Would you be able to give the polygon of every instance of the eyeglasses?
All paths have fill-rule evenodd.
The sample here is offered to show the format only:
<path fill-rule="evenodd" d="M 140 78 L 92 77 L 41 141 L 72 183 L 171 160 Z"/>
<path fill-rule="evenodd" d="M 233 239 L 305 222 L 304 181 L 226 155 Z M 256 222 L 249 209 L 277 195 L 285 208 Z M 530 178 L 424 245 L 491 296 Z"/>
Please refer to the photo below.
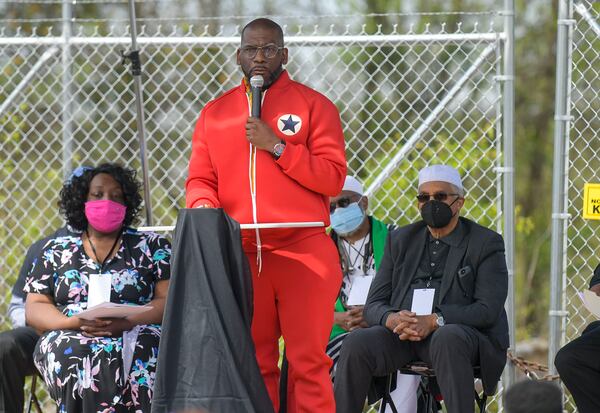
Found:
<path fill-rule="evenodd" d="M 262 50 L 263 56 L 268 59 L 274 58 L 280 50 L 285 47 L 280 47 L 274 44 L 268 44 L 264 46 L 245 46 L 240 49 L 242 54 L 247 58 L 252 59 L 256 57 L 259 50 Z"/>
<path fill-rule="evenodd" d="M 336 209 L 336 208 L 340 207 L 341 208 L 345 208 L 349 206 L 352 202 L 355 202 L 356 197 L 343 197 L 335 201 L 330 203 L 330 213 L 333 214 Z"/>
<path fill-rule="evenodd" d="M 437 192 L 433 194 L 423 193 L 419 193 L 416 197 L 419 203 L 424 203 L 428 201 L 432 198 L 438 201 L 442 202 L 446 201 L 449 196 L 459 196 L 459 194 L 455 193 Z"/>

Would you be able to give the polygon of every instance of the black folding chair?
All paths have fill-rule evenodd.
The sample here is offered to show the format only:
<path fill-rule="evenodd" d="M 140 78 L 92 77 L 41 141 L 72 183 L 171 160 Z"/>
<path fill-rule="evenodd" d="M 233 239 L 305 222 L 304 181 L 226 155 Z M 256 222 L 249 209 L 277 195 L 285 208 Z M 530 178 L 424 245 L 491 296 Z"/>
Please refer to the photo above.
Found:
<path fill-rule="evenodd" d="M 438 413 L 438 404 L 436 397 L 438 387 L 434 370 L 424 362 L 412 362 L 400 369 L 401 374 L 417 375 L 423 377 L 426 384 L 423 389 L 424 391 L 424 401 L 423 406 L 419 409 L 418 413 Z M 393 378 L 397 375 L 393 373 L 387 376 L 387 383 L 382 401 L 381 411 L 385 411 L 386 406 L 389 405 L 393 413 L 397 413 L 397 410 L 390 396 Z M 483 391 L 481 395 L 474 389 L 474 399 L 479 409 L 480 413 L 486 413 L 487 395 Z M 475 378 L 481 378 L 480 367 L 476 366 L 474 369 L 474 374 Z"/>

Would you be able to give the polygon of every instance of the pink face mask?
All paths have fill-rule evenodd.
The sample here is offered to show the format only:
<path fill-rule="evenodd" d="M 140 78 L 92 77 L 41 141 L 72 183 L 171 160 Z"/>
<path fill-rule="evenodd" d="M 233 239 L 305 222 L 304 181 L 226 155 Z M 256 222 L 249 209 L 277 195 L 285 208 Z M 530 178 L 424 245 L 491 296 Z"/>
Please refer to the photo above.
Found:
<path fill-rule="evenodd" d="M 108 200 L 97 200 L 93 201 L 87 201 L 85 204 L 85 214 L 89 224 L 98 231 L 104 233 L 110 233 L 116 231 L 122 226 L 126 213 L 126 206 L 114 201 Z"/>

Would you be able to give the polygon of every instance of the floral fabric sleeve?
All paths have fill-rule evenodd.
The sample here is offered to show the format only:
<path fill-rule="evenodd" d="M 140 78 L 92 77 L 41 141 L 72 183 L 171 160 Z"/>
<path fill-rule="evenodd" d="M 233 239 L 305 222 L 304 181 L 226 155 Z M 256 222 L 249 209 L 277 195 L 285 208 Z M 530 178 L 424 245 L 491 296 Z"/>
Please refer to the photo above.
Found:
<path fill-rule="evenodd" d="M 26 279 L 25 285 L 23 290 L 27 293 L 37 293 L 47 295 L 54 296 L 55 260 L 55 249 L 54 251 L 52 240 L 49 240 L 43 248 L 38 256 L 34 260 L 32 266 Z"/>
<path fill-rule="evenodd" d="M 167 239 L 157 234 L 149 234 L 148 244 L 152 255 L 154 277 L 155 281 L 166 280 L 170 279 L 170 270 L 171 244 Z"/>

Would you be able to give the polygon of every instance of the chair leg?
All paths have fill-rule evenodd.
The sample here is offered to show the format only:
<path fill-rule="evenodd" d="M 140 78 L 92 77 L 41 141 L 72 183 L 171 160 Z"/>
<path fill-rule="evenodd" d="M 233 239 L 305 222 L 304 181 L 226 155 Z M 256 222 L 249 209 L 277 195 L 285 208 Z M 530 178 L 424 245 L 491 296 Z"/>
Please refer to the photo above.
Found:
<path fill-rule="evenodd" d="M 398 413 L 397 409 L 391 397 L 391 388 L 393 377 L 392 375 L 397 373 L 393 373 L 388 375 L 387 380 L 385 393 L 383 396 L 381 405 L 380 410 L 380 412 L 385 413 L 386 408 L 389 403 L 389 405 L 393 413 Z"/>
<path fill-rule="evenodd" d="M 391 396 L 389 396 L 389 402 L 390 408 L 391 408 L 393 413 L 398 413 L 397 409 L 392 399 L 391 400 Z"/>
<path fill-rule="evenodd" d="M 42 413 L 41 405 L 40 404 L 38 398 L 37 400 L 36 392 L 37 378 L 37 374 L 32 375 L 31 386 L 31 391 L 26 410 L 27 413 L 31 413 L 32 406 L 35 406 L 35 408 L 38 413 Z"/>
<path fill-rule="evenodd" d="M 385 413 L 385 410 L 387 406 L 387 398 L 385 395 L 382 399 L 382 401 L 380 407 L 380 413 Z"/>
<path fill-rule="evenodd" d="M 480 413 L 484 413 L 486 412 L 486 408 L 487 396 L 483 391 L 481 397 L 478 392 L 475 389 L 475 400 L 480 412 Z"/>
<path fill-rule="evenodd" d="M 35 391 L 36 383 L 36 375 L 34 374 L 31 381 L 31 393 L 29 399 L 27 403 L 26 413 L 31 413 L 31 408 L 33 403 Z"/>
<path fill-rule="evenodd" d="M 435 397 L 430 393 L 428 393 L 427 398 L 427 412 L 435 413 L 437 410 L 436 411 Z"/>

